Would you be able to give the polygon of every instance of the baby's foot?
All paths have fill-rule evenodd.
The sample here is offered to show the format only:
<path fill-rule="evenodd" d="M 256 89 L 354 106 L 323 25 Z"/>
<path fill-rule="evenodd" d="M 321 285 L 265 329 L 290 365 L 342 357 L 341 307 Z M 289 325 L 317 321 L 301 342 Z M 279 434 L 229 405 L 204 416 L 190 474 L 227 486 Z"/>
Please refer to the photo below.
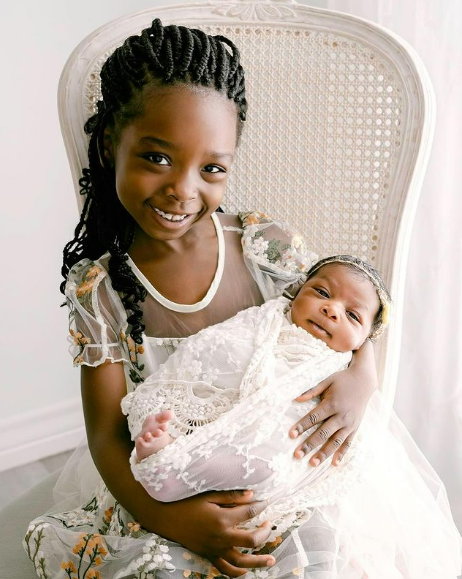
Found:
<path fill-rule="evenodd" d="M 135 442 L 135 446 L 138 459 L 139 461 L 157 452 L 164 447 L 172 442 L 172 437 L 166 431 L 169 422 L 173 417 L 173 413 L 170 409 L 148 417 L 144 420 L 141 432 Z"/>

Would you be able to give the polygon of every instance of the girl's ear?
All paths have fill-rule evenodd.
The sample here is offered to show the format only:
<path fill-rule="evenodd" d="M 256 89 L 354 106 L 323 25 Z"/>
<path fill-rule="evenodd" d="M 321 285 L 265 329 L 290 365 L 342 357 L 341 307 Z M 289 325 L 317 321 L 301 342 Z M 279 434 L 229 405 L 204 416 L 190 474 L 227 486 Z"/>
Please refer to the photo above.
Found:
<path fill-rule="evenodd" d="M 114 140 L 113 133 L 110 128 L 106 126 L 104 130 L 102 139 L 99 141 L 98 148 L 98 155 L 100 163 L 103 168 L 114 168 Z"/>

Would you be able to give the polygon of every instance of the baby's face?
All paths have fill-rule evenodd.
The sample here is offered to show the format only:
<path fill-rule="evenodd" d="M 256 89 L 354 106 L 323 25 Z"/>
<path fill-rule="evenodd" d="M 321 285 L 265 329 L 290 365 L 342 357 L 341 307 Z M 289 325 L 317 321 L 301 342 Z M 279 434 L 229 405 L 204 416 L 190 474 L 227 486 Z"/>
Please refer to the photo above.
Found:
<path fill-rule="evenodd" d="M 358 349 L 370 334 L 372 325 L 380 306 L 379 300 L 374 285 L 368 280 L 347 266 L 336 264 L 330 264 L 323 267 L 310 278 L 301 289 L 292 304 L 292 319 L 293 323 L 309 332 L 313 336 L 323 341 L 332 349 L 339 352 L 344 352 Z"/>

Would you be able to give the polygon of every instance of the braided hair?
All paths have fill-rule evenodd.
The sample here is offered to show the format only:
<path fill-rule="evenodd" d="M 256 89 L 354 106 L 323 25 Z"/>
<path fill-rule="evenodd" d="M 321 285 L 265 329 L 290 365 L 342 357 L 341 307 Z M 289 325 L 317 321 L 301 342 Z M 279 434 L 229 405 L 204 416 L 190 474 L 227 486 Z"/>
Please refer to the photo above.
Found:
<path fill-rule="evenodd" d="M 157 18 L 149 28 L 142 31 L 140 35 L 127 38 L 122 46 L 116 49 L 103 66 L 100 74 L 102 99 L 98 103 L 97 112 L 85 123 L 85 132 L 90 135 L 88 151 L 89 166 L 83 170 L 79 183 L 81 195 L 85 196 L 85 202 L 73 239 L 66 244 L 63 253 L 62 275 L 66 279 L 72 266 L 83 258 L 96 259 L 106 252 L 110 253 L 108 268 L 113 287 L 119 294 L 127 312 L 130 335 L 137 344 L 141 343 L 144 328 L 139 302 L 146 298 L 146 290 L 139 282 L 127 263 L 127 252 L 133 241 L 135 229 L 133 220 L 120 202 L 116 193 L 114 169 L 102 157 L 104 130 L 109 125 L 117 132 L 142 113 L 143 89 L 149 85 L 189 84 L 213 88 L 225 95 L 236 103 L 239 138 L 246 116 L 247 104 L 245 96 L 244 72 L 240 63 L 239 51 L 230 40 L 222 36 L 210 36 L 200 30 L 173 25 L 165 26 Z M 62 294 L 65 288 L 65 280 L 60 287 Z"/>

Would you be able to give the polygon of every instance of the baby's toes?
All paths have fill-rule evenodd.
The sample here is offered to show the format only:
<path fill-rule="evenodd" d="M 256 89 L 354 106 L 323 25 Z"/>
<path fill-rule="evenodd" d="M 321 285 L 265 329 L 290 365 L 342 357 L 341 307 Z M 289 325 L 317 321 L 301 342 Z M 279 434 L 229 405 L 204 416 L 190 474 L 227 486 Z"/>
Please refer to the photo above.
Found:
<path fill-rule="evenodd" d="M 152 436 L 156 438 L 157 438 L 161 437 L 164 433 L 164 430 L 160 424 L 159 427 L 155 430 L 152 432 Z"/>

